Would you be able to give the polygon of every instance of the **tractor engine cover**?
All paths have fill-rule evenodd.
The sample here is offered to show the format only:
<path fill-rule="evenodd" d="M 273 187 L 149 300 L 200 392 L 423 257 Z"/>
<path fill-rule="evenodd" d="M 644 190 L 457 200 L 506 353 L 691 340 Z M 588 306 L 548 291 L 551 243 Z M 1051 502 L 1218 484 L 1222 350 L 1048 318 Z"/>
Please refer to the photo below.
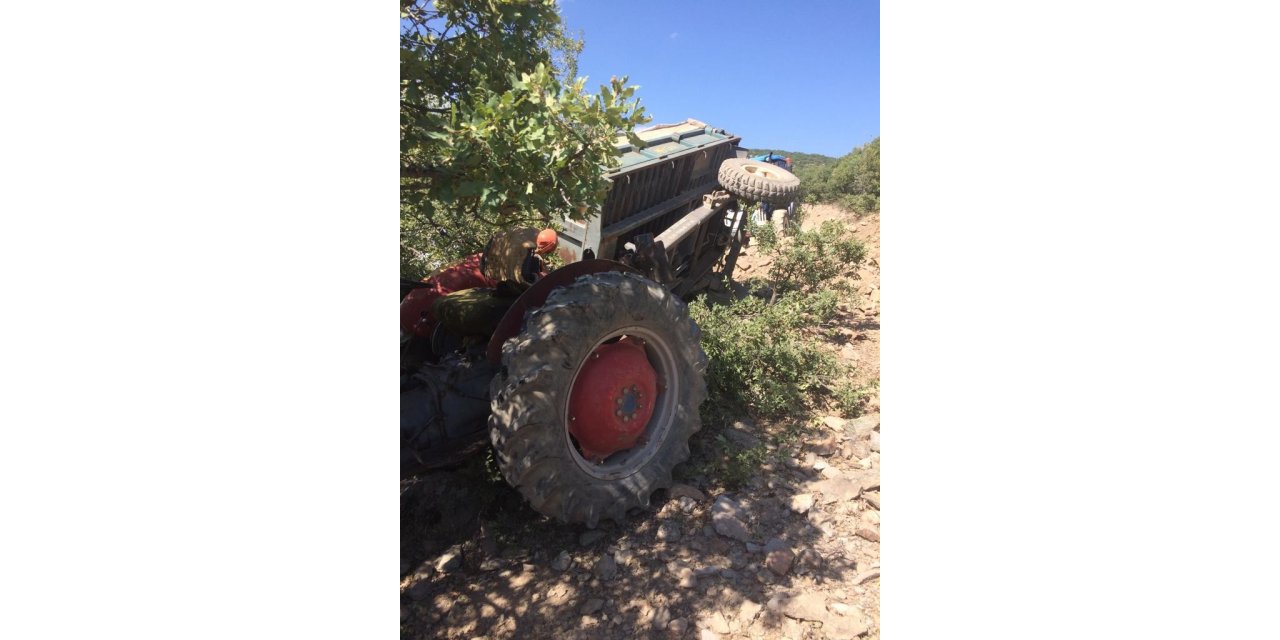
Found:
<path fill-rule="evenodd" d="M 598 463 L 614 453 L 632 448 L 642 437 L 653 414 L 657 391 L 657 376 L 646 354 L 643 341 L 630 337 L 623 337 L 616 342 L 602 345 L 595 349 L 582 366 L 573 385 L 568 405 L 568 432 L 575 438 L 584 457 Z"/>

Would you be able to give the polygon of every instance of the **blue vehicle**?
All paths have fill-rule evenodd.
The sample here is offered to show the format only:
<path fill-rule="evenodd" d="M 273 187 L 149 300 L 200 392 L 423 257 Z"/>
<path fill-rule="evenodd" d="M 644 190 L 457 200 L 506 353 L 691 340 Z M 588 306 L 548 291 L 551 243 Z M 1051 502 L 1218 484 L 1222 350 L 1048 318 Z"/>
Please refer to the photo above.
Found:
<path fill-rule="evenodd" d="M 791 172 L 793 167 L 791 158 L 770 152 L 750 157 L 754 161 L 769 163 Z M 760 225 L 771 220 L 775 212 L 770 205 L 762 203 L 758 211 L 752 215 L 753 221 Z M 795 214 L 796 202 L 792 200 L 786 204 L 784 221 L 789 224 L 794 218 Z"/>

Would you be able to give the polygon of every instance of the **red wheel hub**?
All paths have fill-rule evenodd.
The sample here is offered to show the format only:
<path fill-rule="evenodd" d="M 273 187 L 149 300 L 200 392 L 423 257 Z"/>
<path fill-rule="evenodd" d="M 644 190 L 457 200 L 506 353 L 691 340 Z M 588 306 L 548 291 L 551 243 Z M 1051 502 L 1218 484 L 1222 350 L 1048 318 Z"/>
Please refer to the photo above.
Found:
<path fill-rule="evenodd" d="M 570 394 L 568 409 L 568 432 L 576 438 L 583 457 L 598 463 L 610 455 L 634 447 L 641 439 L 652 415 L 657 393 L 657 376 L 646 355 L 643 340 L 625 336 L 616 342 L 599 346 L 588 357 L 579 372 Z"/>

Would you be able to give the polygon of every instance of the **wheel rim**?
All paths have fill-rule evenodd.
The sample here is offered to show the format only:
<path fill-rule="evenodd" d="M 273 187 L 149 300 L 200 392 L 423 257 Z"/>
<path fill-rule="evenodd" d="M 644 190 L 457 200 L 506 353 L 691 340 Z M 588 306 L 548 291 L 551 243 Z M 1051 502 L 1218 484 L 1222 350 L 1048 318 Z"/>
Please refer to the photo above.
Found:
<path fill-rule="evenodd" d="M 771 170 L 771 165 L 755 164 L 744 164 L 743 169 L 749 173 L 760 176 L 768 180 L 778 180 L 782 177 L 774 171 Z"/>
<path fill-rule="evenodd" d="M 673 350 L 660 335 L 644 327 L 632 326 L 615 331 L 595 342 L 575 371 L 569 393 L 564 405 L 564 437 L 571 456 L 580 468 L 593 477 L 609 480 L 630 476 L 645 467 L 661 447 L 674 424 L 681 384 Z M 623 380 L 605 377 L 606 387 L 618 387 L 618 391 L 608 394 L 592 393 L 592 389 L 599 389 L 601 371 L 587 365 L 599 354 L 604 358 L 615 357 L 613 346 L 621 343 L 634 345 L 643 350 L 644 360 L 652 371 L 652 395 L 644 393 L 644 374 Z M 645 412 L 649 414 L 640 430 L 621 418 L 643 419 Z M 612 420 L 610 424 L 600 424 L 601 413 L 607 413 Z M 624 448 L 608 446 L 619 442 L 631 445 Z M 608 411 L 600 412 L 601 405 Z"/>

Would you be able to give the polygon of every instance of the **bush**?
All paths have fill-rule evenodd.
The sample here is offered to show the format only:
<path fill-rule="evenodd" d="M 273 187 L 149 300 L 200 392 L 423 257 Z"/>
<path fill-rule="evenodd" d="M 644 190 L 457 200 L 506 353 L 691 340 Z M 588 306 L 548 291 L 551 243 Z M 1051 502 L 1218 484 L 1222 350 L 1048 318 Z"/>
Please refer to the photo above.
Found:
<path fill-rule="evenodd" d="M 774 261 L 771 270 L 771 279 L 780 291 L 800 291 L 808 293 L 829 288 L 832 281 L 842 275 L 849 274 L 856 270 L 866 256 L 866 247 L 851 234 L 843 224 L 837 221 L 826 221 L 815 231 L 799 231 L 783 246 L 772 229 L 760 231 L 768 237 L 760 243 L 761 250 L 774 256 Z"/>
<path fill-rule="evenodd" d="M 777 418 L 806 411 L 818 406 L 834 389 L 828 382 L 842 377 L 845 372 L 834 356 L 822 348 L 809 330 L 835 317 L 841 289 L 832 285 L 833 280 L 854 273 L 865 257 L 866 249 L 843 224 L 830 220 L 815 231 L 798 231 L 791 238 L 780 238 L 772 226 L 757 226 L 753 235 L 762 251 L 774 258 L 769 280 L 752 280 L 747 285 L 761 293 L 718 305 L 701 298 L 690 305 L 691 314 L 702 329 L 702 344 L 710 359 L 707 375 L 709 398 L 706 408 L 708 422 L 715 424 L 745 411 L 762 418 Z"/>

